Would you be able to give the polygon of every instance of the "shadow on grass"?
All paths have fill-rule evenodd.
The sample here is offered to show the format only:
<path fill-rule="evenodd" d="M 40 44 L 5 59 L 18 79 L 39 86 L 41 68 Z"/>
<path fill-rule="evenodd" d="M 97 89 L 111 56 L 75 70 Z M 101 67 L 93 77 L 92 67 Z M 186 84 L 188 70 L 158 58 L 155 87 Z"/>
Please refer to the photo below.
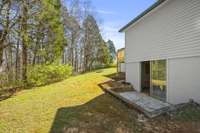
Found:
<path fill-rule="evenodd" d="M 110 133 L 121 132 L 136 132 L 139 130 L 139 126 L 136 121 L 137 113 L 134 111 L 129 109 L 123 104 L 118 101 L 111 96 L 107 94 L 103 94 L 86 103 L 82 105 L 72 107 L 68 107 L 60 108 L 57 112 L 53 123 L 51 128 L 50 133 L 58 133 L 62 132 L 71 133 L 85 132 L 90 133 L 99 133 L 106 132 Z"/>

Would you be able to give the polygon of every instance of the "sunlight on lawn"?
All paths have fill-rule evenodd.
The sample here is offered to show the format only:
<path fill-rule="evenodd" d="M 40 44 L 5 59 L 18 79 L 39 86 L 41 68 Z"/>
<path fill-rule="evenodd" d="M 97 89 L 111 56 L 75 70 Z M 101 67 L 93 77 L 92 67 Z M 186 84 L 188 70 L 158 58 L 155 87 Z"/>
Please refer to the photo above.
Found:
<path fill-rule="evenodd" d="M 69 107 L 74 106 L 81 105 L 102 94 L 102 90 L 98 87 L 98 83 L 108 79 L 108 78 L 103 75 L 108 75 L 117 71 L 115 68 L 105 69 L 100 73 L 93 72 L 84 74 L 79 76 L 72 77 L 64 81 L 42 87 L 39 87 L 34 89 L 21 91 L 11 98 L 0 102 L 0 132 L 5 133 L 16 132 L 14 133 L 23 132 L 48 132 L 51 128 L 55 116 L 58 109 L 64 107 Z"/>

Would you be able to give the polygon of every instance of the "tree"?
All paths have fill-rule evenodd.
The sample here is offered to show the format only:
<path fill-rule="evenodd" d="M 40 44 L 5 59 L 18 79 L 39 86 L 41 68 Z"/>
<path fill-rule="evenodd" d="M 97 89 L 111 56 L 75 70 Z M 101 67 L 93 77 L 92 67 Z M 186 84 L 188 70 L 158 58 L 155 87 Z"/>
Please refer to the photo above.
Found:
<path fill-rule="evenodd" d="M 68 64 L 69 64 L 73 67 L 75 71 L 78 71 L 78 46 L 81 32 L 81 28 L 79 23 L 78 18 L 76 18 L 68 13 L 68 11 L 66 7 L 62 7 L 62 13 L 63 23 L 65 31 L 65 35 L 66 35 L 68 39 L 68 43 L 67 50 L 68 54 L 66 58 L 67 58 L 68 62 Z"/>
<path fill-rule="evenodd" d="M 109 65 L 110 63 L 110 57 L 111 59 L 108 47 L 105 41 L 103 40 L 102 39 L 102 43 L 100 43 L 97 54 L 97 60 L 100 65 Z"/>
<path fill-rule="evenodd" d="M 27 76 L 28 66 L 34 64 L 49 64 L 55 62 L 59 63 L 61 57 L 63 53 L 64 46 L 66 46 L 66 39 L 64 36 L 64 31 L 63 24 L 61 21 L 61 4 L 60 0 L 44 0 L 40 1 L 30 0 L 1 0 L 0 3 L 0 68 L 1 70 L 0 74 L 5 74 L 5 82 L 13 80 L 15 82 L 21 80 L 25 83 L 27 82 Z"/>
<path fill-rule="evenodd" d="M 27 50 L 29 37 L 27 31 L 28 33 L 28 16 L 29 2 L 27 0 L 23 0 L 22 3 L 22 7 L 21 22 L 21 27 L 22 43 L 22 79 L 25 84 L 26 84 L 27 80 L 27 55 L 28 57 L 27 52 L 28 52 Z"/>
<path fill-rule="evenodd" d="M 41 12 L 39 16 L 39 23 L 37 24 L 41 24 L 43 25 L 42 29 L 44 34 L 44 36 L 42 39 L 42 44 L 40 48 L 40 52 L 39 53 L 43 56 L 42 63 L 52 63 L 56 61 L 59 62 L 60 59 L 62 55 L 64 47 L 66 44 L 66 39 L 64 36 L 64 29 L 63 24 L 61 20 L 61 4 L 59 0 L 53 0 L 55 1 L 49 0 L 42 0 L 41 4 L 42 4 L 41 8 Z"/>
<path fill-rule="evenodd" d="M 90 15 L 91 16 L 88 16 L 85 20 L 83 25 L 84 27 L 84 65 L 85 71 L 91 70 L 92 68 L 93 63 L 95 62 L 99 45 L 99 42 L 100 44 L 102 40 L 98 26 L 94 17 Z"/>
<path fill-rule="evenodd" d="M 16 7 L 13 6 L 16 4 L 16 1 L 14 0 L 13 1 L 9 0 L 2 0 L 4 1 L 0 1 L 0 68 L 3 62 L 3 53 L 6 48 L 10 45 L 8 39 L 9 41 L 9 37 L 8 36 L 11 32 L 12 28 L 16 25 L 16 21 L 18 16 L 18 11 Z M 14 14 L 11 14 L 11 12 L 14 12 Z"/>
<path fill-rule="evenodd" d="M 36 69 L 38 65 L 47 65 L 64 63 L 65 64 L 70 64 L 73 68 L 74 72 L 78 72 L 89 71 L 93 69 L 98 65 L 104 65 L 109 64 L 110 59 L 108 47 L 103 39 L 98 25 L 96 19 L 93 14 L 92 6 L 90 0 L 67 0 L 71 2 L 68 6 L 64 5 L 60 0 L 0 0 L 0 85 L 4 86 L 8 85 L 13 86 L 20 84 L 21 85 L 25 85 L 29 82 L 28 75 L 35 66 Z"/>
<path fill-rule="evenodd" d="M 109 40 L 108 39 L 107 44 L 109 50 L 110 56 L 110 61 L 108 62 L 113 63 L 116 58 L 116 51 L 113 41 Z"/>

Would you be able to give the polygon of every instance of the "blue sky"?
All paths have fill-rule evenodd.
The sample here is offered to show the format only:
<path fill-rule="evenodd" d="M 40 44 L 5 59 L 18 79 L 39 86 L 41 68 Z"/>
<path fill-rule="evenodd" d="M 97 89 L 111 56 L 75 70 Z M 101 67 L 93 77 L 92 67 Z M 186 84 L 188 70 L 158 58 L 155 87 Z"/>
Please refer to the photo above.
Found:
<path fill-rule="evenodd" d="M 91 0 L 93 5 L 94 6 L 98 16 L 100 19 L 100 25 L 102 33 L 103 36 L 105 40 L 111 39 L 114 43 L 117 49 L 124 47 L 124 34 L 122 33 L 120 33 L 117 31 L 138 15 L 145 10 L 154 3 L 157 1 L 155 0 Z"/>

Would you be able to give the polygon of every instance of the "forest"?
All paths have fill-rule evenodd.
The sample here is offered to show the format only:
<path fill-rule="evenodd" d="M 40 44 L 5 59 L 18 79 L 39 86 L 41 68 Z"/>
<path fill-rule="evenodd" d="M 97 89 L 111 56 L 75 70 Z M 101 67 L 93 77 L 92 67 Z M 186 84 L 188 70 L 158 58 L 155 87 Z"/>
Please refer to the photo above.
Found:
<path fill-rule="evenodd" d="M 59 0 L 0 0 L 0 90 L 0 94 L 9 89 L 24 88 L 44 85 L 53 82 L 59 81 L 68 77 L 73 74 L 77 74 L 108 66 L 114 63 L 116 54 L 115 46 L 111 40 L 107 41 L 103 39 L 99 25 L 97 16 L 90 0 L 67 0 L 63 1 Z"/>

